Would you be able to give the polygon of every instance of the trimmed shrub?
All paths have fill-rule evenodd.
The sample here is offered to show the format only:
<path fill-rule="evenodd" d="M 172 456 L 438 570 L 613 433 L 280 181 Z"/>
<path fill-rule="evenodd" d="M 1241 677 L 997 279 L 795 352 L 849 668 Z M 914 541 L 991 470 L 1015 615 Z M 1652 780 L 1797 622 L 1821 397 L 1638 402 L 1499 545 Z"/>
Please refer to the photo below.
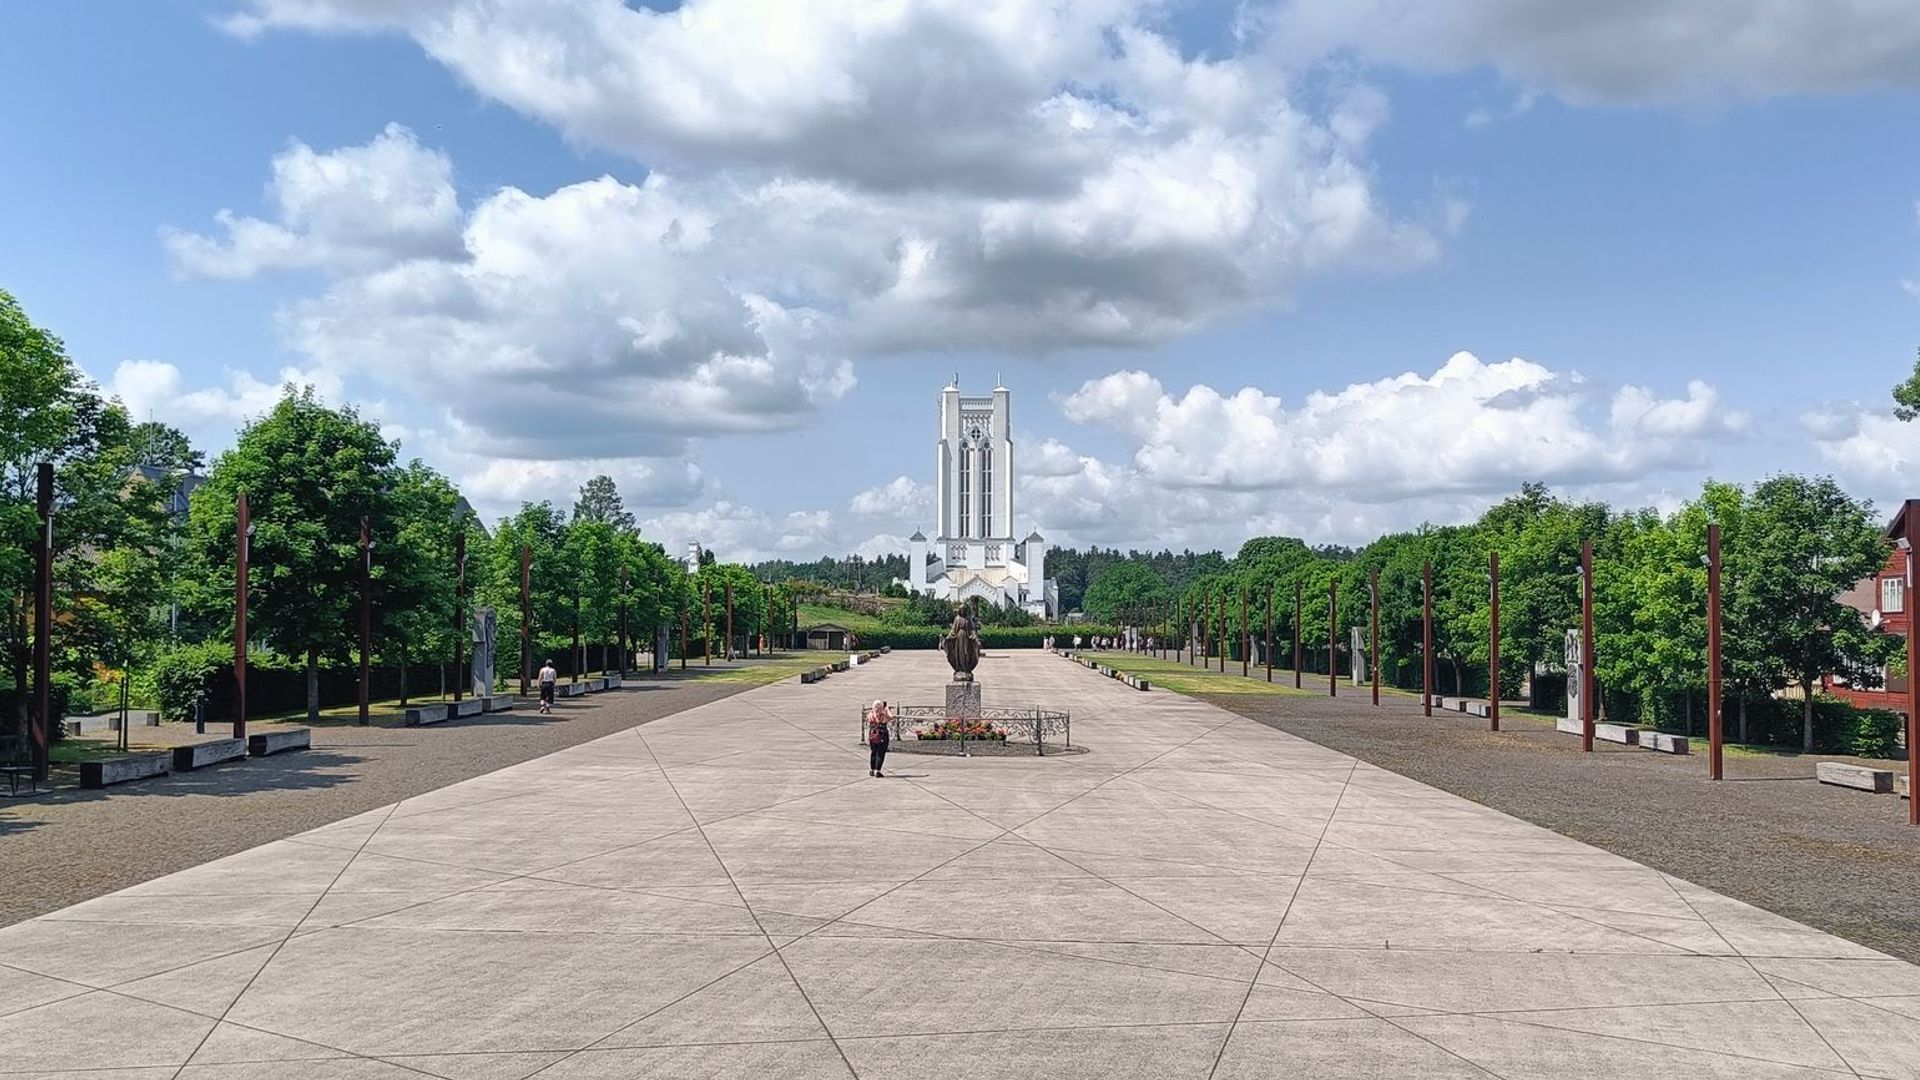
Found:
<path fill-rule="evenodd" d="M 161 653 L 152 665 L 150 673 L 155 699 L 164 720 L 190 720 L 198 707 L 210 699 L 214 680 L 233 666 L 232 646 L 224 642 L 210 641 L 177 646 Z"/>

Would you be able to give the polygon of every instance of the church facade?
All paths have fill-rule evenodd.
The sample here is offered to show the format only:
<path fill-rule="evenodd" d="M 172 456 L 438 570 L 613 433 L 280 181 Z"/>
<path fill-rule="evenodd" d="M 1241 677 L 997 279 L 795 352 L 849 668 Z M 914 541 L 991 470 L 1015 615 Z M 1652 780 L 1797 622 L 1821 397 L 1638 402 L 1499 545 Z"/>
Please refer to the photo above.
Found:
<path fill-rule="evenodd" d="M 909 578 L 899 583 L 912 592 L 961 603 L 971 599 L 1025 610 L 1039 618 L 1058 616 L 1057 583 L 1045 577 L 1047 542 L 1036 532 L 1015 540 L 1013 447 L 1010 428 L 1010 390 L 997 386 L 988 397 L 964 397 L 955 381 L 941 391 L 935 466 L 935 540 L 917 530 L 909 540 Z"/>

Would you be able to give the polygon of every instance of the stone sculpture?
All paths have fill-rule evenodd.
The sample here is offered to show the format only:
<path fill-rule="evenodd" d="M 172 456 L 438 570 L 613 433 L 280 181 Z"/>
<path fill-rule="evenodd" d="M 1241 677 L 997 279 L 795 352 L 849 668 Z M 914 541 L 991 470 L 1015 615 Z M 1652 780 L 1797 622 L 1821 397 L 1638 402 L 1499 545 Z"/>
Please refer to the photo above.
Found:
<path fill-rule="evenodd" d="M 955 682 L 971 682 L 981 654 L 980 639 L 966 613 L 957 613 L 948 632 L 942 641 L 941 647 L 954 672 L 953 678 Z"/>

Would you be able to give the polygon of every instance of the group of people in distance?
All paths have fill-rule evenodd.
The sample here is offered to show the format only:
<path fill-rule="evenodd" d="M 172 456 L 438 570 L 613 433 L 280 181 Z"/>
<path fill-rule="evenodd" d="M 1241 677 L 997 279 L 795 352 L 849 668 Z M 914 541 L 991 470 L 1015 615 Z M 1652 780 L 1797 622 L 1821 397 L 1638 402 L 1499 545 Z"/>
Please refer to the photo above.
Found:
<path fill-rule="evenodd" d="M 1099 651 L 1110 651 L 1151 652 L 1157 649 L 1156 637 L 1144 633 L 1137 627 L 1125 627 L 1118 635 L 1098 635 L 1084 636 L 1076 633 L 1071 639 L 1071 649 L 1077 651 L 1084 647 Z M 1043 641 L 1043 647 L 1050 651 L 1056 650 L 1061 644 L 1054 636 L 1048 636 Z"/>

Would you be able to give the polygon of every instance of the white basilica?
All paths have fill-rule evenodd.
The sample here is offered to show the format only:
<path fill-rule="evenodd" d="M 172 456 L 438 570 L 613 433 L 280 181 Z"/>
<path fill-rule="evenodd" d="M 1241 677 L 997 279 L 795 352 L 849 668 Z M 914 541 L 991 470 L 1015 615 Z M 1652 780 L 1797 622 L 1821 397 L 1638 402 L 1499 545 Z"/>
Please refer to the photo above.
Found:
<path fill-rule="evenodd" d="M 1021 541 L 1014 541 L 1012 440 L 1010 434 L 1010 390 L 997 386 L 989 397 L 963 397 L 956 382 L 943 389 L 940 399 L 940 437 L 936 450 L 936 541 L 917 530 L 910 539 L 908 590 L 956 602 L 975 598 L 1004 606 L 1022 608 L 1039 618 L 1058 616 L 1058 585 L 1044 576 L 1046 543 L 1036 531 Z"/>

